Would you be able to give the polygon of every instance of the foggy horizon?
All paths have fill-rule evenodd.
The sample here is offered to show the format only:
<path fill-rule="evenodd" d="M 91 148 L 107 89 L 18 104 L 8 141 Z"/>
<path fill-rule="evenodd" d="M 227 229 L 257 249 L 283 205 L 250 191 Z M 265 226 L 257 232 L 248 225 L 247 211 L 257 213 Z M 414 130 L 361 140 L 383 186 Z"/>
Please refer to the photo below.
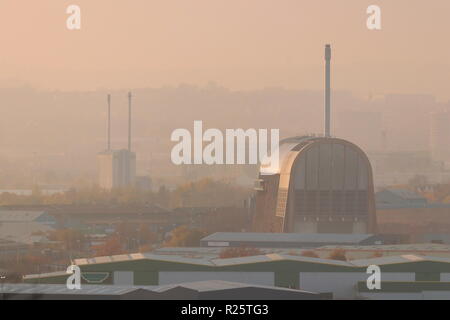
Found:
<path fill-rule="evenodd" d="M 450 44 L 445 41 L 450 24 L 446 13 L 450 11 L 450 2 L 443 0 L 435 0 L 431 6 L 419 0 L 407 1 L 383 2 L 383 29 L 373 33 L 365 27 L 366 9 L 370 1 L 350 0 L 345 3 L 321 1 L 300 1 L 284 0 L 277 6 L 272 6 L 269 0 L 225 3 L 205 0 L 187 3 L 178 0 L 169 2 L 134 1 L 130 3 L 100 0 L 94 2 L 83 0 L 76 1 L 82 9 L 82 28 L 76 32 L 68 32 L 65 28 L 65 8 L 71 3 L 62 1 L 56 5 L 50 0 L 29 3 L 22 0 L 0 3 L 0 30 L 4 43 L 0 68 L 0 87 L 27 85 L 46 90 L 81 91 L 109 88 L 158 87 L 181 83 L 200 85 L 213 81 L 233 90 L 253 90 L 266 87 L 284 87 L 290 89 L 322 90 L 323 76 L 321 51 L 323 43 L 331 43 L 333 48 L 332 77 L 333 88 L 337 90 L 350 90 L 358 96 L 383 95 L 391 92 L 432 94 L 440 101 L 448 101 L 450 97 L 446 85 L 450 68 Z"/>

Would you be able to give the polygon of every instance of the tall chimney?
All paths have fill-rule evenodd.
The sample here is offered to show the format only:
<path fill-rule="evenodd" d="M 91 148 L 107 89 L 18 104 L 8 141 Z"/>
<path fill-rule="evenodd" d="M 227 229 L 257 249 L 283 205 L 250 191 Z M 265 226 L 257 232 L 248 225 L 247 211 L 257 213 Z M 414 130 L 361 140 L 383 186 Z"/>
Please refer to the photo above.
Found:
<path fill-rule="evenodd" d="M 331 47 L 328 43 L 325 47 L 325 59 L 326 63 L 325 78 L 325 133 L 325 137 L 330 137 L 330 112 L 331 114 L 330 105 L 330 71 L 331 51 Z"/>
<path fill-rule="evenodd" d="M 110 141 L 111 127 L 111 95 L 109 94 L 107 95 L 108 113 L 108 124 L 107 141 L 107 150 L 110 151 L 111 147 Z"/>
<path fill-rule="evenodd" d="M 129 118 L 128 128 L 128 150 L 131 151 L 131 107 L 132 93 L 130 92 L 129 91 L 128 96 Z"/>

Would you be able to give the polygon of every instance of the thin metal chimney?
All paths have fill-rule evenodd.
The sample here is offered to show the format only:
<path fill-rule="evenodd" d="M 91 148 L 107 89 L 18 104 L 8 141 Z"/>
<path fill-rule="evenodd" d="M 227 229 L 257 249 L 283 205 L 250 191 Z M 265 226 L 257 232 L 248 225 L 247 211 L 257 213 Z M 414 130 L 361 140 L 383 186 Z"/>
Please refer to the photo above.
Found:
<path fill-rule="evenodd" d="M 325 47 L 325 59 L 326 63 L 325 78 L 325 131 L 324 133 L 325 137 L 330 137 L 330 116 L 331 112 L 330 107 L 330 94 L 331 96 L 330 87 L 330 71 L 331 51 L 331 47 L 328 43 Z"/>
<path fill-rule="evenodd" d="M 111 133 L 111 96 L 110 94 L 107 95 L 108 113 L 108 124 L 107 141 L 107 150 L 110 151 L 111 149 L 111 141 L 110 137 Z"/>
<path fill-rule="evenodd" d="M 130 92 L 129 91 L 128 96 L 129 117 L 128 129 L 128 150 L 131 151 L 131 109 L 132 93 Z"/>

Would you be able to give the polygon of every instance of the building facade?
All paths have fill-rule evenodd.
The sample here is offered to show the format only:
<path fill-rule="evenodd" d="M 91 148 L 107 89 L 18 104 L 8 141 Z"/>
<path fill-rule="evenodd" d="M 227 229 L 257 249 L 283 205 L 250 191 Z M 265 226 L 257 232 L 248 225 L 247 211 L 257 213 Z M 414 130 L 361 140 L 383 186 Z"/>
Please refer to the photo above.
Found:
<path fill-rule="evenodd" d="M 114 188 L 121 188 L 134 185 L 136 173 L 136 154 L 126 149 L 120 150 L 110 150 L 102 152 L 98 154 L 99 178 L 99 186 L 104 189 L 110 190 Z"/>

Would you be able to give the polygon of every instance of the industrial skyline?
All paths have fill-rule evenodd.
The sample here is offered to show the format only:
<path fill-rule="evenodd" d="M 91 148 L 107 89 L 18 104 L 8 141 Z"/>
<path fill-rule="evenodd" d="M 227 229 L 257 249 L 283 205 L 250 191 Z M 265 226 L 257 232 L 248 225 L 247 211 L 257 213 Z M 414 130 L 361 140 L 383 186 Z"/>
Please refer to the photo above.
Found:
<path fill-rule="evenodd" d="M 111 149 L 111 95 L 107 94 L 107 149 L 97 154 L 98 164 L 98 184 L 102 189 L 111 190 L 117 188 L 133 187 L 135 182 L 136 174 L 136 154 L 131 149 L 132 119 L 132 93 L 129 91 L 127 95 L 128 99 L 128 142 L 127 149 Z"/>

